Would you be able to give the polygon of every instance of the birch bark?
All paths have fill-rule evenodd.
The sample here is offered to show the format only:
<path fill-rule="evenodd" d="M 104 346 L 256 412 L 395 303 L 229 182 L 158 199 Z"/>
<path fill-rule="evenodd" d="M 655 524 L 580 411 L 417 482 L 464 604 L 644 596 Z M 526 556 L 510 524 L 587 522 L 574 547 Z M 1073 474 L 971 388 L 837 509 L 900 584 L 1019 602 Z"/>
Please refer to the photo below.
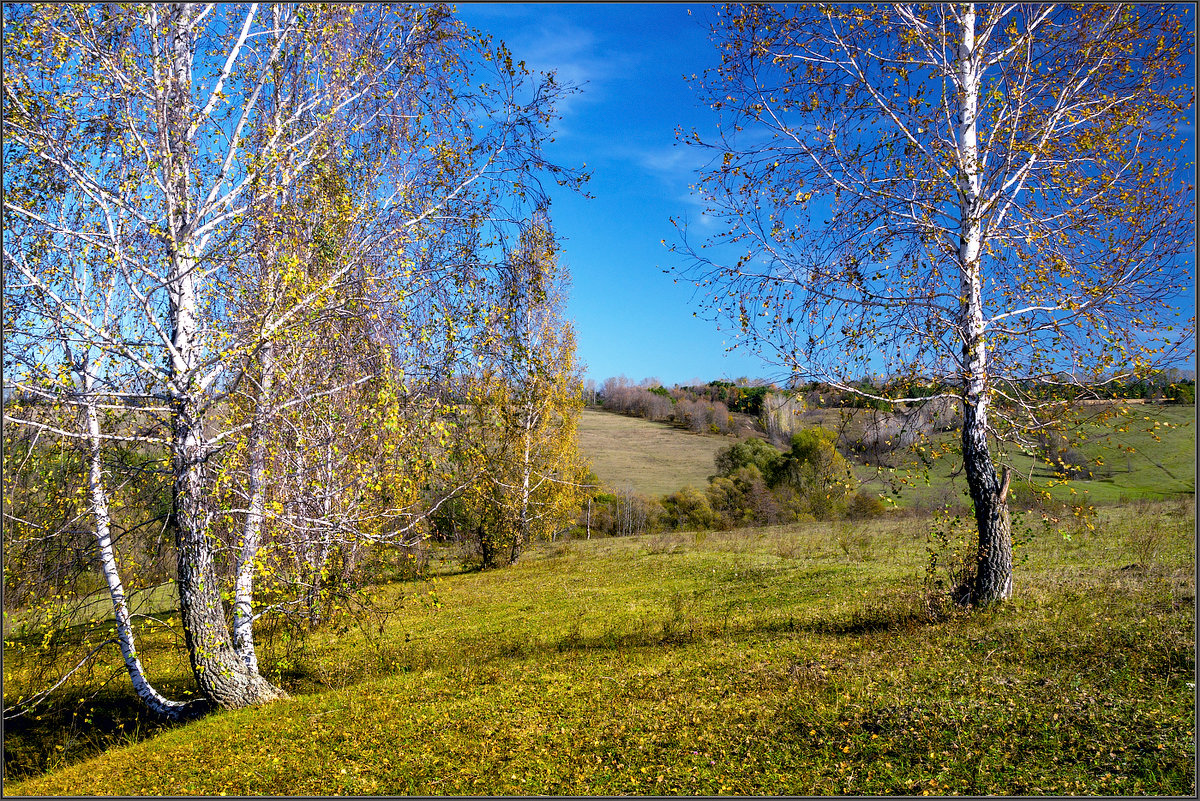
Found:
<path fill-rule="evenodd" d="M 167 699 L 150 684 L 137 652 L 127 598 L 116 560 L 112 541 L 108 497 L 103 478 L 102 446 L 102 434 L 98 411 L 94 394 L 94 377 L 90 366 L 85 362 L 79 367 L 82 395 L 86 400 L 84 411 L 88 441 L 88 487 L 89 507 L 94 520 L 94 530 L 100 569 L 108 588 L 113 610 L 118 645 L 135 692 L 151 711 L 178 720 L 201 709 L 202 704 L 181 702 Z"/>
<path fill-rule="evenodd" d="M 248 502 L 241 538 L 234 601 L 234 645 L 249 669 L 258 672 L 258 665 L 253 636 L 253 582 L 265 514 L 267 446 L 266 437 L 268 420 L 274 396 L 275 346 L 274 341 L 267 341 L 261 351 L 262 367 L 249 438 Z"/>
<path fill-rule="evenodd" d="M 976 46 L 974 5 L 964 5 L 956 66 L 959 103 L 957 133 L 959 180 L 960 238 L 958 256 L 960 303 L 958 327 L 962 341 L 962 383 L 963 423 L 961 435 L 964 469 L 976 514 L 979 536 L 976 574 L 967 599 L 972 603 L 985 604 L 1008 599 L 1012 593 L 1012 548 L 1010 519 L 1006 501 L 1001 493 L 988 442 L 988 358 L 985 335 L 981 257 L 983 241 L 978 132 L 979 94 L 983 64 Z"/>
<path fill-rule="evenodd" d="M 172 522 L 176 537 L 180 607 L 188 653 L 196 681 L 204 695 L 225 709 L 249 706 L 284 696 L 283 692 L 269 683 L 235 648 L 226 621 L 215 567 L 212 541 L 202 503 L 204 498 L 203 467 L 208 457 L 202 424 L 203 393 L 199 379 L 201 348 L 198 336 L 196 229 L 191 193 L 193 125 L 187 114 L 196 31 L 192 6 L 174 3 L 167 14 L 171 49 L 167 78 L 157 101 L 164 131 L 162 160 L 169 231 L 165 240 L 170 264 L 166 278 L 169 295 L 169 322 L 172 345 L 168 372 L 172 431 Z"/>

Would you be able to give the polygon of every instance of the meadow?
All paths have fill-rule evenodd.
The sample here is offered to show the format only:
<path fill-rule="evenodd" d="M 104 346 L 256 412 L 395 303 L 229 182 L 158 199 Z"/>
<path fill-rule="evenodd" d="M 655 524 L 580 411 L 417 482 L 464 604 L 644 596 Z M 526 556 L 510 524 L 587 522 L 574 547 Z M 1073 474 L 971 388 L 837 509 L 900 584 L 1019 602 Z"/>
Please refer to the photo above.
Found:
<path fill-rule="evenodd" d="M 1040 455 L 1003 442 L 994 446 L 996 459 L 1013 467 L 1013 484 L 1027 500 L 1032 496 L 1031 486 L 1059 504 L 1101 506 L 1145 499 L 1166 499 L 1195 493 L 1196 406 L 1151 404 L 1115 406 L 1126 411 L 1104 421 L 1095 419 L 1101 408 L 1080 413 L 1076 426 L 1084 439 L 1074 447 L 1094 473 L 1090 479 L 1058 480 Z M 897 452 L 894 470 L 856 463 L 855 474 L 866 488 L 884 495 L 894 507 L 927 513 L 947 505 L 964 507 L 967 502 L 966 483 L 959 464 L 953 457 L 959 435 L 956 430 L 932 434 L 921 453 Z M 873 415 L 870 410 L 817 408 L 804 411 L 799 418 L 803 426 L 819 425 L 842 433 L 853 441 Z"/>
<path fill-rule="evenodd" d="M 378 587 L 376 611 L 287 646 L 268 646 L 268 664 L 294 697 L 265 708 L 223 713 L 170 729 L 146 724 L 117 682 L 79 707 L 126 743 L 74 765 L 65 753 L 87 728 L 48 720 L 5 734 L 42 753 L 48 773 L 21 781 L 11 763 L 5 794 L 620 794 L 865 794 L 1194 794 L 1194 501 L 1185 498 L 1102 509 L 1095 530 L 1064 535 L 1039 530 L 1019 548 L 1015 599 L 989 612 L 966 614 L 929 603 L 928 563 L 942 540 L 931 521 L 915 518 L 543 543 L 512 569 L 466 574 L 446 551 L 427 579 Z M 183 686 L 185 670 L 168 638 L 143 650 L 165 687 Z"/>
<path fill-rule="evenodd" d="M 1102 424 L 1083 420 L 1079 426 L 1086 439 L 1077 448 L 1095 470 L 1092 479 L 1058 482 L 1037 454 L 1002 445 L 996 455 L 1013 466 L 1015 486 L 1032 484 L 1049 493 L 1051 499 L 1065 505 L 1106 505 L 1142 499 L 1164 499 L 1195 493 L 1196 430 L 1194 405 L 1128 405 L 1128 414 Z M 627 486 L 654 499 L 688 485 L 703 490 L 714 471 L 713 459 L 718 451 L 748 436 L 766 436 L 747 431 L 744 420 L 738 435 L 692 434 L 677 426 L 586 408 L 580 423 L 580 447 L 598 477 L 616 490 Z M 867 489 L 881 494 L 896 508 L 928 513 L 947 505 L 963 507 L 967 501 L 965 478 L 951 455 L 959 433 L 952 431 L 932 434 L 925 453 L 939 455 L 922 462 L 917 454 L 898 452 L 894 469 L 856 463 L 855 474 Z M 855 439 L 873 415 L 869 409 L 812 408 L 799 415 L 800 426 L 822 426 Z"/>
<path fill-rule="evenodd" d="M 584 409 L 579 426 L 580 450 L 590 460 L 593 471 L 604 483 L 619 491 L 629 485 L 636 492 L 652 497 L 658 497 L 686 486 L 703 488 L 714 471 L 714 458 L 717 452 L 739 439 L 728 435 L 692 434 L 672 425 L 593 409 Z"/>
<path fill-rule="evenodd" d="M 1156 440 L 1148 428 L 1130 430 L 1140 451 L 1129 471 L 1055 490 L 1100 500 L 1097 511 L 1078 518 L 1045 506 L 1014 514 L 1017 568 L 1014 600 L 994 609 L 966 614 L 944 602 L 951 569 L 969 550 L 969 521 L 954 511 L 931 513 L 939 499 L 958 497 L 953 477 L 940 461 L 901 493 L 899 506 L 879 519 L 539 543 L 513 568 L 467 572 L 454 546 L 436 546 L 424 576 L 368 587 L 368 601 L 316 631 L 263 630 L 261 655 L 267 673 L 294 697 L 264 708 L 219 713 L 185 725 L 167 726 L 139 710 L 113 648 L 67 683 L 33 714 L 5 723 L 5 794 L 120 794 L 1195 794 L 1195 541 L 1193 408 L 1148 411 L 1168 433 Z M 705 485 L 715 451 L 736 440 L 600 412 L 587 412 L 580 438 L 599 475 L 626 474 L 641 492 Z M 178 698 L 191 684 L 168 586 L 144 596 L 141 651 L 154 683 Z M 18 646 L 5 652 L 5 705 L 39 676 Z M 836 410 L 814 410 L 808 423 L 836 424 Z"/>

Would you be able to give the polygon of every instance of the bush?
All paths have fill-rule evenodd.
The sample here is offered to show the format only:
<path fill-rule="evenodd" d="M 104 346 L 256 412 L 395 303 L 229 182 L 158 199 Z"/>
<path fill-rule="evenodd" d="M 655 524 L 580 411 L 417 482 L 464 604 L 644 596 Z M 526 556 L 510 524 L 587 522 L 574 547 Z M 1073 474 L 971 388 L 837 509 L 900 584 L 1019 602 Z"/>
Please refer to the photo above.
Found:
<path fill-rule="evenodd" d="M 713 477 L 706 492 L 711 508 L 719 518 L 719 525 L 723 528 L 757 525 L 773 525 L 788 521 L 793 517 L 788 509 L 768 487 L 761 473 L 755 465 L 748 465 L 737 469 L 731 475 Z"/>
<path fill-rule="evenodd" d="M 1164 389 L 1164 396 L 1167 401 L 1178 404 L 1191 405 L 1195 404 L 1195 382 L 1185 381 L 1171 384 Z"/>
<path fill-rule="evenodd" d="M 858 442 L 853 444 L 853 448 L 864 454 L 867 463 L 888 464 L 888 456 L 895 451 L 909 448 L 935 433 L 954 430 L 961 423 L 961 411 L 958 401 L 952 398 L 938 397 L 916 404 L 904 411 L 888 412 L 878 411 L 872 414 Z"/>
<path fill-rule="evenodd" d="M 834 519 L 844 511 L 846 497 L 855 481 L 848 462 L 836 449 L 836 433 L 820 427 L 804 430 L 792 436 L 791 449 L 783 456 L 772 484 L 790 486 L 795 490 L 802 505 L 798 511 L 807 511 L 818 519 Z"/>
<path fill-rule="evenodd" d="M 764 396 L 761 411 L 761 421 L 769 439 L 773 442 L 787 442 L 789 437 L 795 432 L 799 422 L 799 416 L 806 407 L 805 401 L 797 396 L 778 393 L 771 393 Z"/>
<path fill-rule="evenodd" d="M 751 438 L 718 451 L 715 457 L 715 465 L 718 476 L 730 476 L 739 470 L 748 467 L 754 467 L 762 478 L 771 478 L 782 459 L 782 454 L 774 447 L 762 439 Z"/>
<path fill-rule="evenodd" d="M 708 411 L 709 425 L 711 433 L 715 433 L 720 434 L 728 432 L 730 427 L 730 418 L 727 406 L 721 402 L 714 402 L 709 406 Z"/>
<path fill-rule="evenodd" d="M 1027 511 L 1032 510 L 1042 510 L 1049 502 L 1049 497 L 1045 491 L 1037 488 L 1022 480 L 1014 478 L 1007 497 L 1007 502 L 1010 509 Z"/>
<path fill-rule="evenodd" d="M 745 499 L 740 489 L 731 478 L 720 476 L 711 477 L 706 493 L 711 508 L 720 518 L 720 528 L 725 529 L 733 528 L 745 524 Z"/>
<path fill-rule="evenodd" d="M 1093 478 L 1093 471 L 1089 466 L 1087 457 L 1070 446 L 1063 435 L 1057 432 L 1040 433 L 1039 451 L 1042 457 L 1056 476 L 1063 479 L 1074 480 L 1084 480 Z"/>
<path fill-rule="evenodd" d="M 760 416 L 762 410 L 763 398 L 771 391 L 771 387 L 761 386 L 754 387 L 736 387 L 731 391 L 728 403 L 731 411 L 743 413 L 755 417 Z"/>
<path fill-rule="evenodd" d="M 707 529 L 716 527 L 720 522 L 720 518 L 712 509 L 706 496 L 695 488 L 685 487 L 662 498 L 661 504 L 663 511 L 663 524 L 676 529 Z"/>
<path fill-rule="evenodd" d="M 886 508 L 884 503 L 877 494 L 861 488 L 849 501 L 846 508 L 846 516 L 853 520 L 862 520 L 876 518 L 883 514 Z"/>

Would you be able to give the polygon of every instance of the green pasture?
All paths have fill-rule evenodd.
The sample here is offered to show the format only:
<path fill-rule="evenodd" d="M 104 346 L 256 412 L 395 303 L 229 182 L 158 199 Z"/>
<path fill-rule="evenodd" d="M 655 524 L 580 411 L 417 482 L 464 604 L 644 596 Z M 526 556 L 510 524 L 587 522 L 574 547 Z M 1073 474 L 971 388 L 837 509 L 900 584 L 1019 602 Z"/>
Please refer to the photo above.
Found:
<path fill-rule="evenodd" d="M 263 632 L 263 664 L 294 696 L 265 708 L 219 713 L 186 725 L 163 728 L 140 717 L 123 680 L 99 671 L 56 696 L 43 721 L 25 720 L 6 728 L 6 794 L 915 794 L 1194 794 L 1194 501 L 1185 498 L 1101 508 L 1093 529 L 1051 530 L 1037 513 L 1019 516 L 1015 598 L 998 608 L 968 615 L 928 601 L 930 553 L 942 554 L 935 580 L 963 534 L 962 525 L 916 517 L 540 544 L 512 569 L 462 573 L 452 552 L 441 553 L 430 578 L 378 587 L 374 605 L 296 641 Z M 186 660 L 168 628 L 154 625 L 142 654 L 158 682 L 177 695 L 185 685 Z M 18 655 L 4 669 L 18 678 L 30 668 Z"/>
<path fill-rule="evenodd" d="M 994 456 L 1013 468 L 1013 486 L 1028 499 L 1034 491 L 1048 492 L 1053 500 L 1070 505 L 1104 505 L 1145 498 L 1167 498 L 1195 493 L 1196 416 L 1194 406 L 1146 404 L 1126 406 L 1129 413 L 1101 423 L 1087 421 L 1096 411 L 1080 410 L 1078 427 L 1086 439 L 1076 446 L 1093 470 L 1093 479 L 1061 482 L 1036 453 L 1023 451 L 1007 443 L 994 443 Z M 656 498 L 688 485 L 702 490 L 715 470 L 713 460 L 717 452 L 743 437 L 695 434 L 671 425 L 594 410 L 584 410 L 580 425 L 580 448 L 600 479 L 614 489 L 630 485 L 635 491 Z M 955 431 L 936 434 L 922 452 L 896 454 L 897 467 L 887 470 L 857 462 L 854 472 L 868 488 L 885 495 L 896 508 L 927 511 L 947 505 L 962 506 L 968 502 L 965 479 L 953 454 L 959 434 Z M 802 413 L 801 424 L 845 431 L 852 440 L 869 420 L 871 410 L 815 409 Z"/>
<path fill-rule="evenodd" d="M 1093 475 L 1092 479 L 1059 480 L 1036 452 L 1024 451 L 1007 442 L 993 442 L 993 456 L 998 463 L 1011 465 L 1015 504 L 1027 503 L 1037 493 L 1048 492 L 1052 501 L 1069 505 L 1107 505 L 1142 499 L 1166 499 L 1195 493 L 1196 447 L 1196 407 L 1187 405 L 1129 404 L 1126 413 L 1101 422 L 1095 418 L 1100 409 L 1079 409 L 1075 426 L 1084 439 L 1073 447 L 1086 458 Z M 885 495 L 896 508 L 928 511 L 947 505 L 964 507 L 969 501 L 960 459 L 956 458 L 958 431 L 936 433 L 921 451 L 895 453 L 896 467 L 889 469 L 855 463 L 855 473 L 866 487 Z M 803 425 L 821 425 L 855 438 L 873 413 L 869 410 L 814 409 L 802 413 Z"/>

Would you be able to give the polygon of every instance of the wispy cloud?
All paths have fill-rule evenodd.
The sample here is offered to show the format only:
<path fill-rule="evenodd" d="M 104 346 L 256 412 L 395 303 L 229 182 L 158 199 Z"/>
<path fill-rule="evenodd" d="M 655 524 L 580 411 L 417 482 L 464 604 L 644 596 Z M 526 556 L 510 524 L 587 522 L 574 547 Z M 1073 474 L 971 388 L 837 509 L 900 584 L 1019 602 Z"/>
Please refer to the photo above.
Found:
<path fill-rule="evenodd" d="M 553 72 L 560 83 L 573 85 L 583 90 L 561 101 L 559 110 L 566 119 L 579 106 L 603 101 L 609 80 L 630 68 L 637 56 L 609 49 L 596 33 L 549 11 L 550 7 L 521 5 L 519 13 L 503 12 L 510 32 L 504 40 L 516 60 L 523 61 L 528 69 L 538 72 Z"/>
<path fill-rule="evenodd" d="M 687 209 L 693 222 L 706 227 L 710 222 L 703 212 L 705 205 L 702 199 L 691 188 L 698 180 L 698 171 L 708 163 L 712 154 L 677 143 L 670 145 L 647 147 L 615 146 L 609 155 L 613 158 L 622 160 L 632 165 L 637 169 L 656 178 L 670 195 Z"/>

